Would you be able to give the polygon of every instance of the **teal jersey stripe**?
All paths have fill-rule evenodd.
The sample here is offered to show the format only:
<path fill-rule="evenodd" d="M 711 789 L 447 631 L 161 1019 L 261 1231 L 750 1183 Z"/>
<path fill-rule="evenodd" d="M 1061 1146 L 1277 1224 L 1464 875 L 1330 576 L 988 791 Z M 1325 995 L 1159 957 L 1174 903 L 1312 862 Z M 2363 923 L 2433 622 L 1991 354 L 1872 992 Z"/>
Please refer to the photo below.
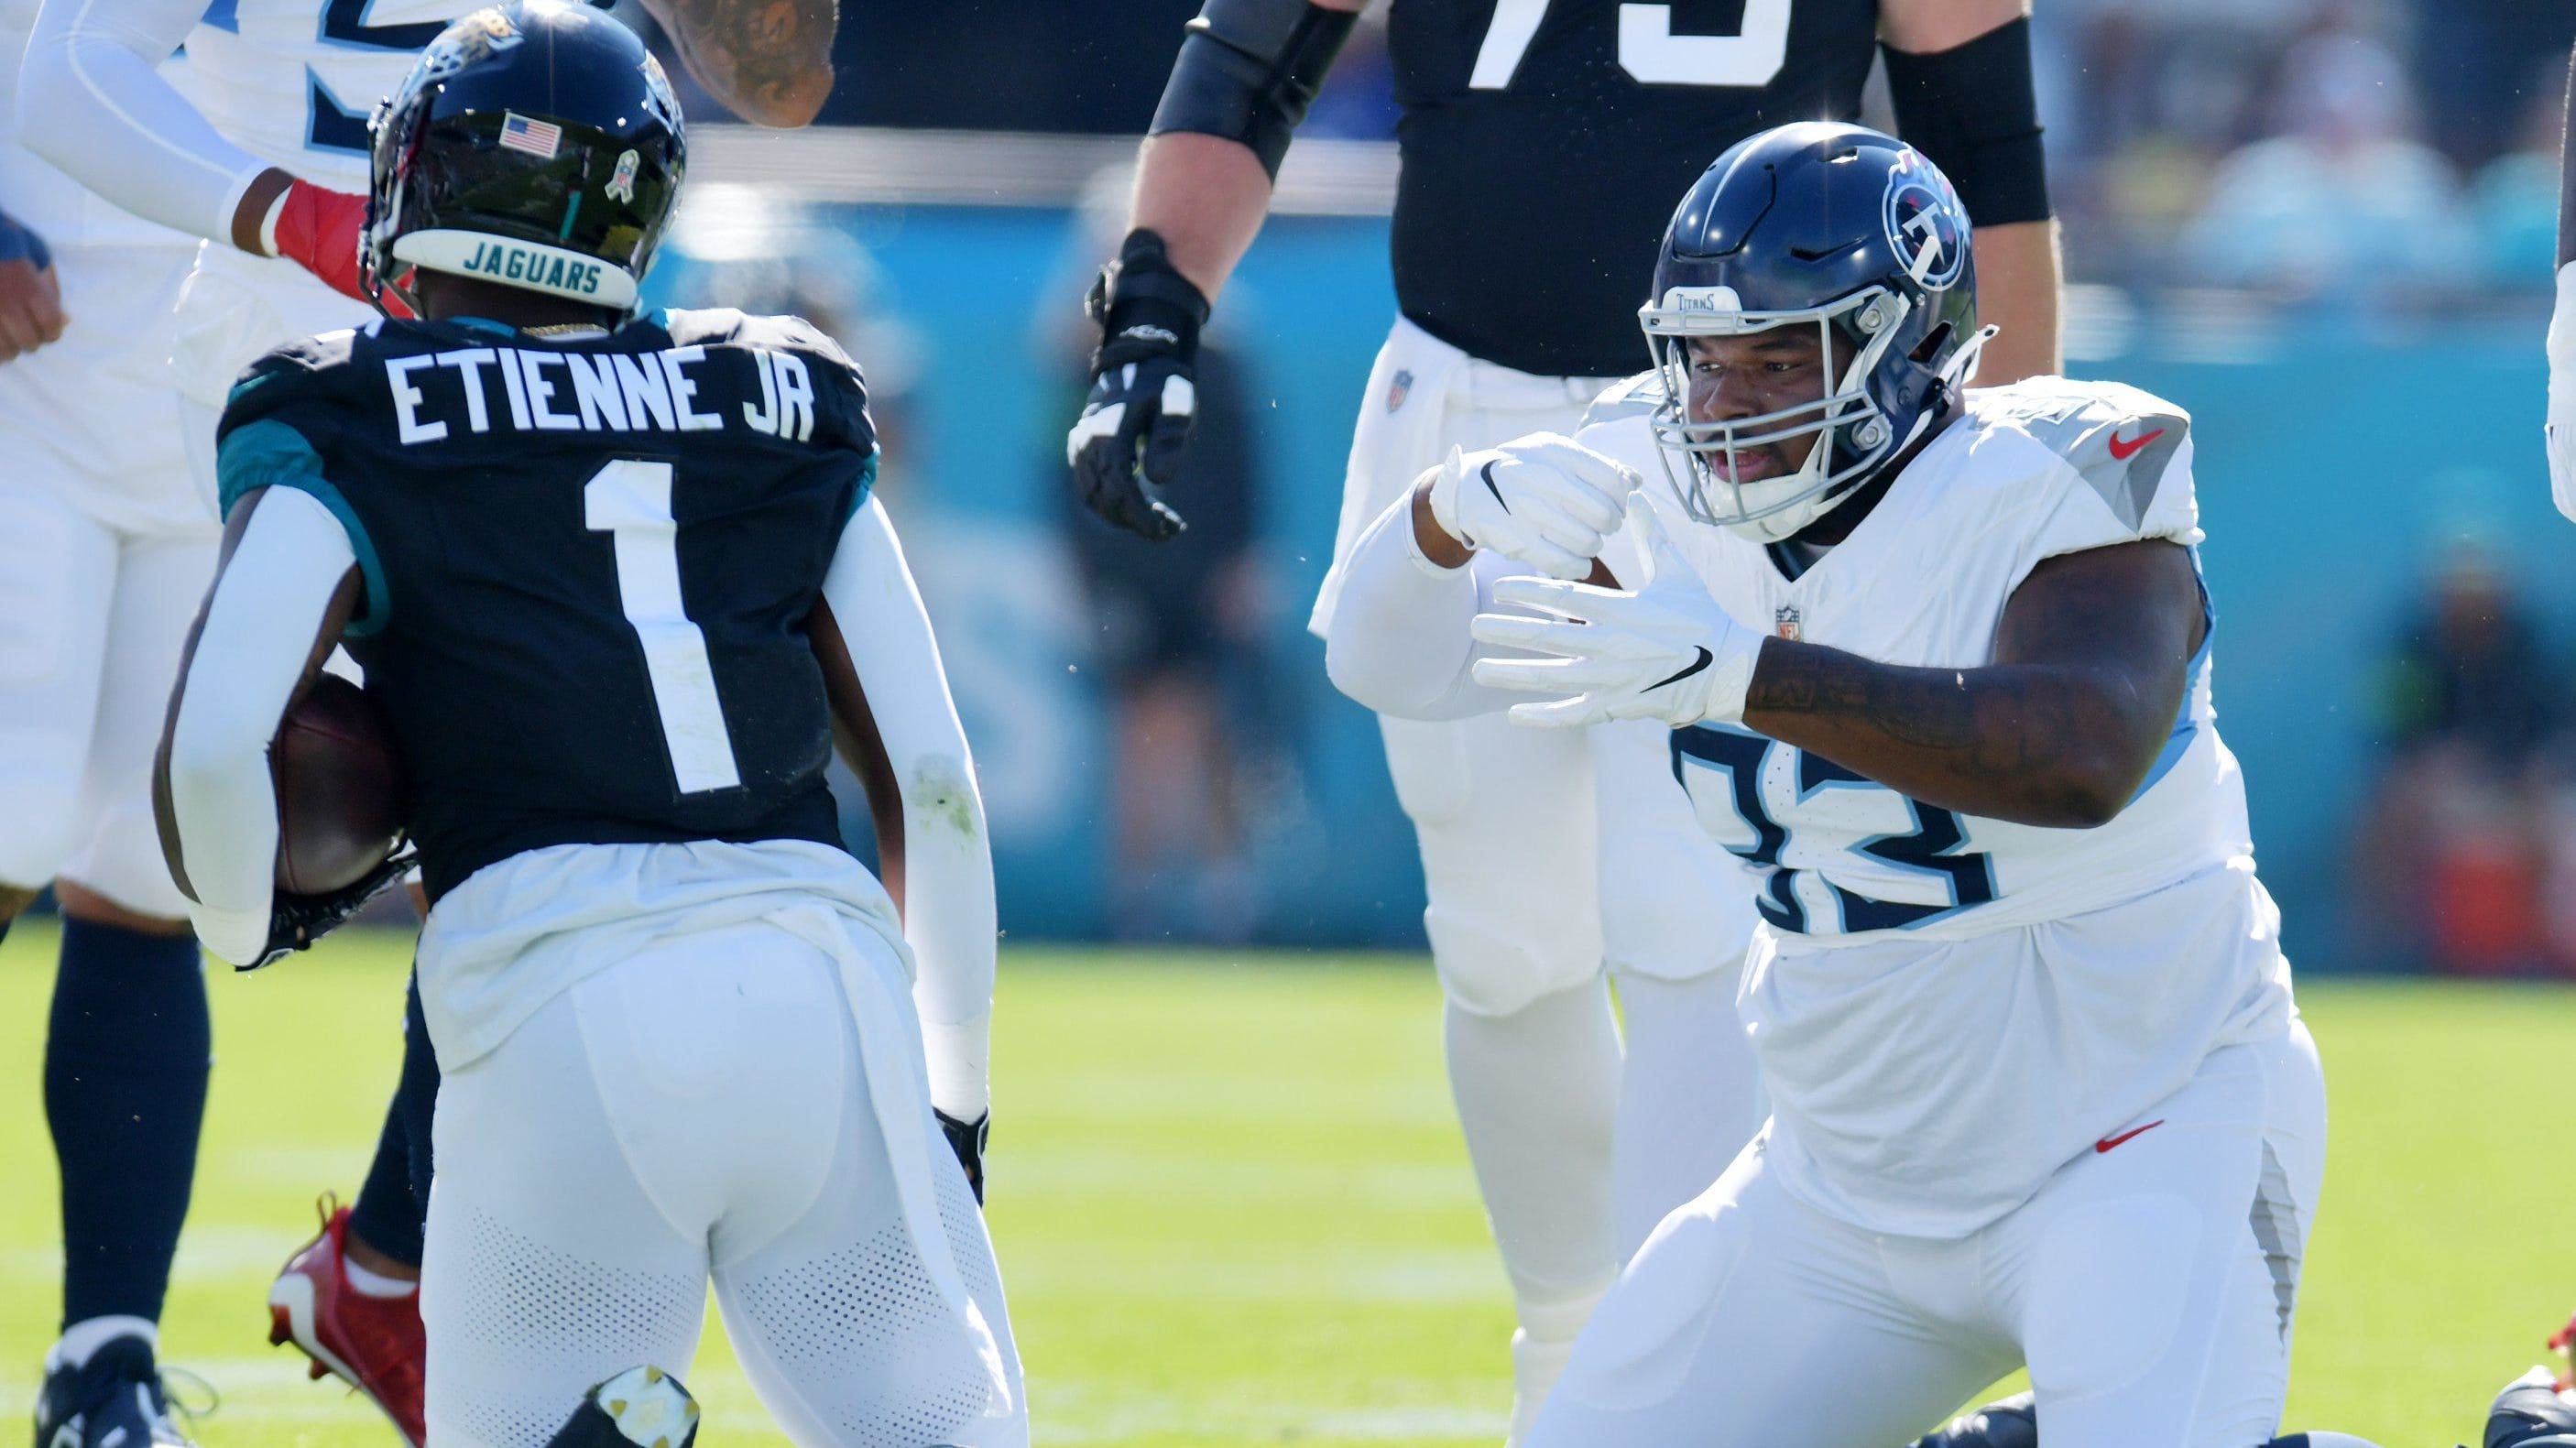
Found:
<path fill-rule="evenodd" d="M 380 558 L 362 522 L 344 495 L 323 476 L 320 458 L 305 437 L 290 425 L 273 419 L 263 419 L 234 429 L 221 443 L 218 461 L 220 509 L 228 520 L 236 502 L 250 491 L 277 486 L 295 488 L 319 500 L 340 523 L 349 538 L 364 580 L 365 598 L 362 609 L 343 632 L 346 637 L 363 638 L 379 632 L 389 619 L 390 595 Z"/>

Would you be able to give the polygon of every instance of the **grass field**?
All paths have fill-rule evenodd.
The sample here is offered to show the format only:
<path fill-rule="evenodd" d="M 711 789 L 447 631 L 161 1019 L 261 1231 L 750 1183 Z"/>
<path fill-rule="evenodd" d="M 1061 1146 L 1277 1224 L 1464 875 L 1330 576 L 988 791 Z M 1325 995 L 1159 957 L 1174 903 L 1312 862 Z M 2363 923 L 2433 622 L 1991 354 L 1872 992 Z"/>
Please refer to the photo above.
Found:
<path fill-rule="evenodd" d="M 1436 988 L 1418 960 L 1159 956 L 1019 950 L 1005 957 L 997 1041 L 993 1224 L 1028 1372 L 1040 1443 L 1420 1445 L 1499 1442 L 1508 1395 L 1502 1348 L 1509 1318 L 1439 1071 Z M 2335 1137 L 2302 1308 L 2290 1424 L 2352 1431 L 2394 1448 L 2474 1442 L 2492 1389 L 2538 1356 L 2540 1338 L 2576 1301 L 2576 1148 L 2569 1139 L 2576 991 L 2317 981 L 2302 992 L 2331 1073 Z M 313 1195 L 357 1183 L 395 1070 L 405 935 L 353 932 L 269 973 L 213 979 L 218 1063 L 195 1204 L 165 1325 L 165 1357 L 210 1379 L 224 1401 L 199 1430 L 206 1448 L 390 1444 L 380 1419 L 332 1386 L 305 1383 L 299 1356 L 265 1346 L 264 1286 L 278 1262 L 311 1232 Z M 0 1231 L 0 1435 L 18 1433 L 55 1320 L 58 1266 L 52 1169 L 39 1102 L 39 1066 L 53 939 L 31 925 L 0 948 Z M 780 1443 L 733 1369 L 712 1321 L 692 1383 L 709 1406 L 708 1448 Z"/>

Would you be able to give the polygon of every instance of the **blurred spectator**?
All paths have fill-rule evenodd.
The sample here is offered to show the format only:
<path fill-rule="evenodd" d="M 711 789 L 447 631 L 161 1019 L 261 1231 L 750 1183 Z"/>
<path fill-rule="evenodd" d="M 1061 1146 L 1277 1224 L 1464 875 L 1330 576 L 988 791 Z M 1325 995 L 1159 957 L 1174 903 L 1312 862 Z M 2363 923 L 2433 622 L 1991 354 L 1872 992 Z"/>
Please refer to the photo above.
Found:
<path fill-rule="evenodd" d="M 2384 671 L 2380 705 L 2391 756 L 2357 840 L 2361 908 L 2377 917 L 2366 934 L 2395 965 L 2427 961 L 2447 973 L 2518 973 L 2540 968 L 2556 951 L 2542 886 L 2554 874 L 2576 867 L 2576 835 L 2563 828 L 2568 810 L 2548 748 L 2564 721 L 2553 665 L 2526 608 L 2491 551 L 2465 539 L 2450 546 L 2418 615 L 2402 627 Z"/>
<path fill-rule="evenodd" d="M 2450 165 L 2415 136 L 2414 110 L 2404 71 L 2380 43 L 2352 33 L 2328 33 L 2301 42 L 2286 61 L 2278 98 L 2281 133 L 2244 147 L 2222 163 L 2212 182 L 2210 196 L 2185 237 L 2185 257 L 2197 280 L 2216 285 L 2256 287 L 2297 300 L 2460 285 L 2472 279 L 2471 250 Z"/>
<path fill-rule="evenodd" d="M 1074 496 L 1056 427 L 1040 428 L 1039 487 L 1052 499 L 1085 596 L 1073 601 L 1095 646 L 1089 664 L 1109 694 L 1111 815 L 1109 926 L 1114 939 L 1231 943 L 1249 938 L 1261 920 L 1250 811 L 1280 734 L 1264 717 L 1275 593 L 1258 552 L 1259 451 L 1245 370 L 1231 344 L 1232 330 L 1258 312 L 1238 281 L 1220 320 L 1202 335 L 1196 378 L 1197 419 L 1169 498 L 1189 526 L 1172 540 L 1150 542 L 1093 517 Z M 1031 341 L 1054 385 L 1043 414 L 1052 421 L 1076 414 L 1089 384 L 1089 348 L 1097 333 L 1071 309 L 1039 319 Z M 1055 293 L 1078 295 L 1073 279 L 1116 250 L 1132 173 L 1122 164 L 1092 177 Z"/>
<path fill-rule="evenodd" d="M 2478 171 L 2470 187 L 2470 207 L 2478 231 L 2486 280 L 2498 288 L 2547 288 L 2554 277 L 2559 198 L 2563 88 L 2568 67 L 2563 56 L 2553 56 L 2539 67 L 2551 83 L 2536 83 L 2527 88 L 2518 148 L 2495 158 Z"/>

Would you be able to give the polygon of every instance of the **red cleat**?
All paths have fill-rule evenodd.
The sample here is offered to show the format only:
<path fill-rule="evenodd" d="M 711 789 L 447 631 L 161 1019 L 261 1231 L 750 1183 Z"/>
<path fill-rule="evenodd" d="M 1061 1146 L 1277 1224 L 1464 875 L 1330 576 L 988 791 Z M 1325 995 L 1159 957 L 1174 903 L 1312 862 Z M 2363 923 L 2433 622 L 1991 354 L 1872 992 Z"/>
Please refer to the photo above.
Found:
<path fill-rule="evenodd" d="M 315 1380 L 334 1373 L 382 1410 L 411 1448 L 423 1448 L 426 1438 L 423 1399 L 425 1336 L 416 1294 L 393 1299 L 364 1296 L 348 1284 L 343 1271 L 350 1210 L 326 1194 L 317 1205 L 324 1221 L 318 1236 L 288 1259 L 269 1292 L 272 1346 L 292 1342 L 312 1359 L 310 1374 Z"/>
<path fill-rule="evenodd" d="M 2561 1357 L 2571 1357 L 2571 1344 L 2576 1344 L 2576 1317 L 2571 1317 L 2568 1324 L 2550 1337 L 2547 1341 L 2547 1346 Z M 2555 1384 L 2557 1390 L 2564 1392 L 2576 1386 L 2576 1370 L 2558 1375 Z"/>

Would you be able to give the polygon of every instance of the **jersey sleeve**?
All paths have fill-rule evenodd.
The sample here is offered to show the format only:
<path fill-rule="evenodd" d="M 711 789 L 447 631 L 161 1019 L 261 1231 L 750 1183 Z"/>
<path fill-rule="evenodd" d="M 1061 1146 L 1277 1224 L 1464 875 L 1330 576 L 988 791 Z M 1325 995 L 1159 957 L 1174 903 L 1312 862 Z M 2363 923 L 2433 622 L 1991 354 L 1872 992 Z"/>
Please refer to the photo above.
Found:
<path fill-rule="evenodd" d="M 2034 492 L 2033 501 L 2045 510 L 2025 535 L 2023 569 L 2048 557 L 2149 539 L 2163 539 L 2189 546 L 2201 542 L 2192 474 L 2193 450 L 2189 416 L 2179 407 L 2140 390 L 2114 384 L 2087 384 L 2068 403 L 2025 416 L 2022 429 L 2053 456 L 2048 485 Z"/>
<path fill-rule="evenodd" d="M 208 9 L 203 0 L 125 0 L 113 5 L 56 2 L 38 12 L 21 71 L 16 102 L 17 129 L 24 146 L 94 192 L 134 215 L 229 245 L 232 211 L 265 165 L 226 139 L 171 84 L 159 69 Z"/>
<path fill-rule="evenodd" d="M 2554 502 L 2562 514 L 2576 521 L 2576 263 L 2571 263 L 2558 271 L 2554 305 L 2546 336 L 2548 375 L 2544 443 Z"/>
<path fill-rule="evenodd" d="M 333 475 L 336 469 L 348 481 L 339 441 L 350 425 L 344 391 L 347 373 L 348 332 L 298 342 L 267 354 L 247 368 L 232 389 L 217 428 L 219 511 L 228 521 L 241 497 L 260 489 L 286 487 L 311 495 L 342 525 L 362 573 L 365 594 L 345 633 L 359 639 L 381 631 L 389 619 L 391 602 L 384 568 L 359 514 Z"/>

